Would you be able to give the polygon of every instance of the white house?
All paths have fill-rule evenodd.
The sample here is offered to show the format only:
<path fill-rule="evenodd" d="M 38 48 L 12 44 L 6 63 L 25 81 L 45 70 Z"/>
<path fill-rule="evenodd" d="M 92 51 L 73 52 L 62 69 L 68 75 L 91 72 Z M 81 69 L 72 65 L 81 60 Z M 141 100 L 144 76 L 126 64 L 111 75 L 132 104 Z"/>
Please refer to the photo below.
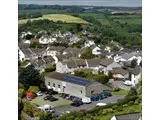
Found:
<path fill-rule="evenodd" d="M 55 42 L 56 42 L 56 38 L 48 37 L 43 36 L 39 39 L 39 43 L 42 44 L 49 44 Z"/>
<path fill-rule="evenodd" d="M 70 39 L 71 44 L 72 44 L 77 42 L 81 39 L 76 36 L 76 35 L 72 35 L 72 37 Z"/>
<path fill-rule="evenodd" d="M 122 79 L 129 79 L 129 72 L 121 68 L 116 68 L 111 71 L 113 74 L 114 79 L 115 78 Z"/>
<path fill-rule="evenodd" d="M 84 47 L 89 47 L 96 44 L 94 42 L 93 40 L 86 40 L 84 44 Z"/>
<path fill-rule="evenodd" d="M 23 42 L 26 44 L 30 44 L 31 43 L 30 40 L 27 40 Z"/>
<path fill-rule="evenodd" d="M 108 58 L 101 60 L 100 64 L 99 65 L 99 69 L 100 67 L 101 71 L 105 72 L 103 73 L 107 75 L 109 71 L 111 71 L 116 68 L 121 68 L 121 65 L 113 61 L 113 59 L 106 59 Z"/>
<path fill-rule="evenodd" d="M 72 60 L 67 60 L 69 61 L 58 62 L 56 65 L 56 72 L 63 73 L 73 73 L 75 69 L 76 71 L 77 67 L 74 61 Z"/>
<path fill-rule="evenodd" d="M 34 57 L 34 54 L 29 50 L 31 49 L 19 49 L 18 47 L 18 58 L 20 61 L 29 60 L 30 60 L 30 58 Z"/>
<path fill-rule="evenodd" d="M 139 84 L 138 83 L 141 78 L 141 67 L 137 66 L 131 71 L 131 81 L 133 85 Z"/>
<path fill-rule="evenodd" d="M 53 47 L 48 47 L 47 49 L 47 53 L 46 51 L 47 56 L 52 56 L 52 57 L 56 55 L 60 55 L 63 51 L 65 48 L 66 47 L 58 46 L 51 46 Z"/>
<path fill-rule="evenodd" d="M 92 54 L 95 55 L 99 55 L 103 52 L 102 51 L 98 46 L 94 45 L 93 44 L 90 48 L 92 49 Z"/>

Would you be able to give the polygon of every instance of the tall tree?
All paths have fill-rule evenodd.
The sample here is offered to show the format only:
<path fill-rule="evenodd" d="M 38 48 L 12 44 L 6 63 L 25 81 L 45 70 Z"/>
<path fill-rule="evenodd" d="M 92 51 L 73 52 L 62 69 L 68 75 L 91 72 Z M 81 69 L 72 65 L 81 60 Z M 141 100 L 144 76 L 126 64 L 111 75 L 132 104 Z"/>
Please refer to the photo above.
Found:
<path fill-rule="evenodd" d="M 133 59 L 131 62 L 131 67 L 134 68 L 137 66 L 137 59 Z"/>

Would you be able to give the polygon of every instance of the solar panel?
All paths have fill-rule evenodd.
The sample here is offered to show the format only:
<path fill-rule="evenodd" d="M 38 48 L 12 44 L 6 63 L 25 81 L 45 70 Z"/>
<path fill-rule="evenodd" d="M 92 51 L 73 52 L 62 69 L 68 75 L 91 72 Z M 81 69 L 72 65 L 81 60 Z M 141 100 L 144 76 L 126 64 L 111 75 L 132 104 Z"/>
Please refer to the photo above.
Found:
<path fill-rule="evenodd" d="M 85 86 L 86 85 L 89 83 L 90 83 L 90 81 L 85 79 L 80 78 L 71 76 L 65 76 L 61 79 L 64 81 L 76 84 Z"/>

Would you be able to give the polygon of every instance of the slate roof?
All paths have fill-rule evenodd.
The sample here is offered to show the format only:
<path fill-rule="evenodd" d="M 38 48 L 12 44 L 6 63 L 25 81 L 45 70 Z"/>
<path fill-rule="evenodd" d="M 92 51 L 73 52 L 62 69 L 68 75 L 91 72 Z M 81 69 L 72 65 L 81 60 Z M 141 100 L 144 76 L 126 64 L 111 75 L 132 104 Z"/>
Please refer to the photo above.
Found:
<path fill-rule="evenodd" d="M 137 66 L 130 72 L 135 75 L 141 74 L 140 73 L 141 71 L 141 67 Z"/>
<path fill-rule="evenodd" d="M 111 71 L 113 74 L 120 74 L 124 76 L 127 74 L 129 74 L 129 72 L 121 68 L 116 68 Z"/>
<path fill-rule="evenodd" d="M 51 46 L 53 47 L 49 47 L 48 51 L 56 51 L 61 52 L 66 48 L 62 46 Z"/>
<path fill-rule="evenodd" d="M 140 116 L 141 118 L 141 113 L 132 113 L 128 114 L 118 115 L 115 116 L 117 120 L 139 120 Z"/>
<path fill-rule="evenodd" d="M 64 74 L 55 72 L 56 73 L 49 74 L 47 77 L 56 79 L 62 81 L 71 83 L 83 86 L 87 86 L 88 84 L 92 83 L 92 82 L 86 79 L 81 78 L 73 76 L 69 76 Z"/>
<path fill-rule="evenodd" d="M 54 61 L 55 61 L 53 57 L 52 56 L 48 56 L 44 58 L 43 59 L 46 64 L 53 62 Z"/>
<path fill-rule="evenodd" d="M 88 65 L 88 67 L 97 67 L 100 63 L 101 59 L 97 58 L 93 59 L 88 59 L 86 60 Z"/>
<path fill-rule="evenodd" d="M 74 61 L 72 60 L 65 60 L 67 61 L 62 61 L 62 64 L 66 65 L 70 68 L 76 68 L 77 67 Z"/>
<path fill-rule="evenodd" d="M 109 59 L 105 58 L 106 59 L 102 59 L 100 63 L 100 65 L 107 67 L 109 65 L 114 62 L 113 59 Z"/>
<path fill-rule="evenodd" d="M 46 49 L 44 48 L 30 48 L 31 51 L 36 54 L 40 54 L 44 52 L 45 52 Z"/>
<path fill-rule="evenodd" d="M 82 59 L 74 59 L 74 63 L 75 62 L 77 66 L 86 66 L 86 61 Z"/>

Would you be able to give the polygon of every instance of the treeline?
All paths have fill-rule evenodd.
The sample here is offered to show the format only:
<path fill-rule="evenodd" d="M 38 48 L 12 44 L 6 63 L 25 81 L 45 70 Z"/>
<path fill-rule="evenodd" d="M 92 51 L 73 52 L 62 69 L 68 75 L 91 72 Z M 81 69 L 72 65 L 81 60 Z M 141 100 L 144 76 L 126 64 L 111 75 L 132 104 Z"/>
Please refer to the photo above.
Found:
<path fill-rule="evenodd" d="M 38 12 L 38 13 L 27 14 L 23 13 L 25 14 L 19 14 L 18 17 L 19 20 L 24 19 L 28 19 L 35 18 L 42 17 L 42 14 Z"/>

